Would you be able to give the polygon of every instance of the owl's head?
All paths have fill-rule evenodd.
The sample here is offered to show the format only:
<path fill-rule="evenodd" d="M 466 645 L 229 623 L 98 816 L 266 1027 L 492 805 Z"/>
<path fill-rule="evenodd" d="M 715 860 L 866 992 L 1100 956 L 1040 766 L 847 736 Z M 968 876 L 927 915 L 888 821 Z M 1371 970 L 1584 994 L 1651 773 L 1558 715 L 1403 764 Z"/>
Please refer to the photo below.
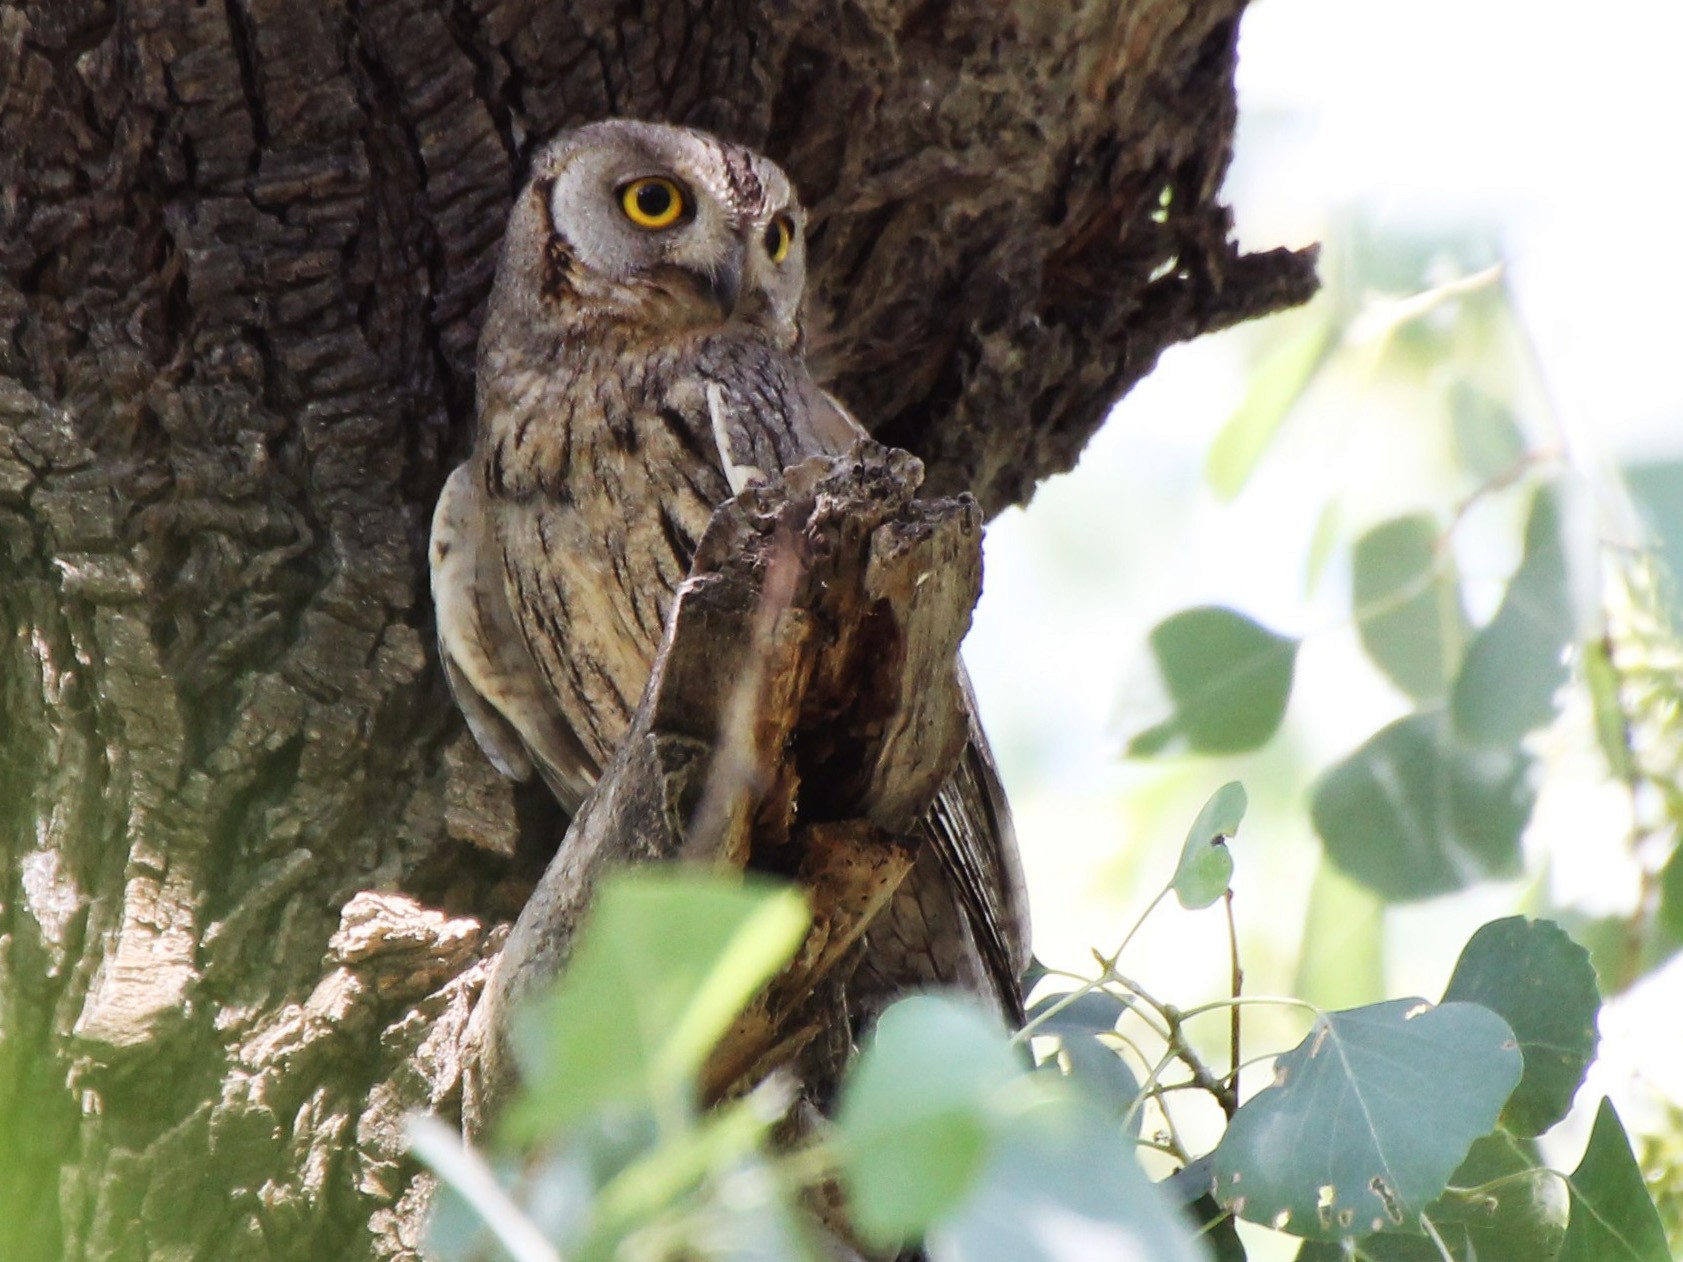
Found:
<path fill-rule="evenodd" d="M 606 319 L 670 331 L 698 329 L 736 322 L 756 327 L 787 347 L 798 343 L 805 270 L 805 215 L 783 170 L 763 156 L 689 128 L 610 119 L 561 134 L 539 152 L 511 218 L 492 303 L 504 314 L 531 325 Z"/>

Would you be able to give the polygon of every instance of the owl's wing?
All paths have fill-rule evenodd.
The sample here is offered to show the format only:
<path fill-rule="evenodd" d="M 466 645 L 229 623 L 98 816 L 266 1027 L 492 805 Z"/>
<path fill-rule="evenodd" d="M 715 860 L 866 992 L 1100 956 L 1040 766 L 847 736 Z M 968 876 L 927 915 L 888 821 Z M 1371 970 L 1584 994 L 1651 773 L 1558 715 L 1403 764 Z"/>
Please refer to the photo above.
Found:
<path fill-rule="evenodd" d="M 957 668 L 967 712 L 969 740 L 955 769 L 919 823 L 923 852 L 872 938 L 889 961 L 894 991 L 931 984 L 960 985 L 994 1001 L 1002 1015 L 1014 1026 L 1022 1021 L 1020 978 L 1028 963 L 1029 937 L 1028 905 L 1012 820 L 996 766 L 978 718 L 969 680 L 961 660 Z"/>
<path fill-rule="evenodd" d="M 919 969 L 923 981 L 966 984 L 996 995 L 1006 1017 L 1021 1021 L 1020 979 L 1029 962 L 1030 928 L 1026 890 L 1012 820 L 1000 777 L 980 721 L 971 683 L 962 659 L 955 663 L 970 737 L 956 768 L 919 825 L 930 860 L 921 861 L 908 878 L 905 898 L 888 912 L 890 921 L 900 920 L 900 937 L 924 934 L 931 949 Z M 867 434 L 863 426 L 829 392 L 821 392 L 811 423 L 830 451 L 843 451 Z M 937 958 L 943 954 L 975 957 L 969 960 Z M 943 927 L 941 921 L 956 916 L 959 923 Z M 978 963 L 982 977 L 968 975 Z"/>
<path fill-rule="evenodd" d="M 913 868 L 868 931 L 868 947 L 848 988 L 857 1016 L 867 1024 L 889 1003 L 907 993 L 937 985 L 959 987 L 992 1002 L 1003 1018 L 1015 1025 L 1022 1021 L 1020 977 L 1028 961 L 1029 928 L 1026 899 L 1012 824 L 998 775 L 971 701 L 968 706 L 970 739 L 955 770 L 917 826 L 920 848 Z M 969 685 L 960 663 L 960 678 L 969 702 Z"/>
<path fill-rule="evenodd" d="M 814 455 L 843 455 L 868 433 L 836 399 L 804 377 L 798 381 L 781 383 L 788 393 L 781 395 L 734 390 L 721 381 L 710 381 L 705 388 L 706 411 L 721 466 L 733 494 L 738 494 L 749 484 L 765 481 L 768 475 Z"/>
<path fill-rule="evenodd" d="M 564 806 L 571 810 L 590 792 L 594 769 L 560 714 L 508 608 L 505 586 L 494 551 L 483 545 L 487 516 L 469 463 L 451 473 L 434 511 L 429 556 L 437 632 L 447 680 L 477 742 L 498 770 L 513 780 L 526 781 L 538 770 Z"/>
<path fill-rule="evenodd" d="M 954 885 L 989 976 L 1010 1016 L 1021 1004 L 1020 980 L 1029 962 L 1030 927 L 1026 889 L 1011 815 L 1000 776 L 978 716 L 978 709 L 968 674 L 961 659 L 956 665 L 969 729 L 969 740 L 954 773 L 940 791 L 924 823 Z"/>

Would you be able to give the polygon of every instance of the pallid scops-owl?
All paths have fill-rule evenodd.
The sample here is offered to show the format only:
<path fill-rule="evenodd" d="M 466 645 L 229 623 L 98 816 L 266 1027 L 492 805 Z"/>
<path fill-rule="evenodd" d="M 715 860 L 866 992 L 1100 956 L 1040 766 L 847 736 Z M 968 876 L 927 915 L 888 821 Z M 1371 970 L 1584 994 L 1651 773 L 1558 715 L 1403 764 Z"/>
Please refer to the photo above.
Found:
<path fill-rule="evenodd" d="M 748 483 L 816 454 L 843 454 L 863 431 L 810 377 L 804 354 L 805 215 L 783 170 L 765 157 L 698 131 L 615 119 L 564 133 L 540 151 L 513 209 L 477 355 L 477 432 L 472 458 L 451 475 L 435 512 L 431 563 L 441 652 L 452 688 L 482 748 L 503 773 L 520 780 L 540 773 L 568 812 L 575 812 L 626 733 L 661 641 L 665 617 L 714 508 Z M 865 1020 L 899 992 L 943 983 L 964 987 L 1014 1015 L 1027 949 L 1025 900 L 1004 796 L 972 707 L 970 747 L 920 825 L 923 841 L 915 868 L 872 928 L 848 997 Z"/>

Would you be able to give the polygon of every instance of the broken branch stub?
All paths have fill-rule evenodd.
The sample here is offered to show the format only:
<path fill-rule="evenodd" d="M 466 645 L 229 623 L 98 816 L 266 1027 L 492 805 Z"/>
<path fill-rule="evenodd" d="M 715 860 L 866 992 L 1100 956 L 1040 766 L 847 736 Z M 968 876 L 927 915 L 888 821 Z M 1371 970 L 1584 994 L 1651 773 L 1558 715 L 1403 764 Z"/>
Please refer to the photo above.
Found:
<path fill-rule="evenodd" d="M 716 1052 L 704 1079 L 710 1095 L 728 1093 L 799 1057 L 841 1015 L 833 979 L 856 958 L 855 943 L 913 865 L 911 832 L 956 764 L 969 734 L 955 662 L 980 585 L 981 512 L 970 498 L 918 501 L 923 466 L 910 454 L 865 440 L 845 457 L 809 459 L 770 485 L 751 487 L 716 511 L 668 619 L 665 637 L 632 727 L 518 919 L 474 1017 L 463 1111 L 470 1133 L 487 1125 L 514 1082 L 507 1035 L 514 1006 L 562 969 L 601 874 L 623 865 L 676 858 L 796 878 L 812 903 L 814 925 L 797 957 L 744 1014 Z"/>

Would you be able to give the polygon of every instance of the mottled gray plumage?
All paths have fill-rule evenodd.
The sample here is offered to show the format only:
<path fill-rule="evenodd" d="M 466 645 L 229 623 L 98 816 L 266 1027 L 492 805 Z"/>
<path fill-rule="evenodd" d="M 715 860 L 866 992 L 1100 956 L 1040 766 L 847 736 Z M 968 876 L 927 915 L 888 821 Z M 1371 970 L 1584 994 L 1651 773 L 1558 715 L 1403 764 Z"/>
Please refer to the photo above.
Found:
<path fill-rule="evenodd" d="M 431 569 L 441 648 L 451 685 L 481 746 L 504 773 L 520 780 L 541 773 L 566 810 L 575 811 L 622 739 L 649 676 L 672 599 L 714 508 L 745 485 L 812 455 L 844 453 L 863 431 L 811 379 L 803 355 L 804 214 L 784 173 L 768 159 L 693 130 L 612 120 L 564 134 L 541 151 L 514 207 L 478 353 L 478 432 L 472 459 L 451 475 L 434 517 Z M 1026 911 L 1008 813 L 972 704 L 970 748 L 922 824 L 926 843 L 913 872 L 874 928 L 851 992 L 865 1016 L 898 991 L 929 983 L 958 983 L 1015 1010 L 1017 977 L 1026 961 Z M 683 213 L 651 227 L 673 209 L 661 188 L 678 197 Z"/>

